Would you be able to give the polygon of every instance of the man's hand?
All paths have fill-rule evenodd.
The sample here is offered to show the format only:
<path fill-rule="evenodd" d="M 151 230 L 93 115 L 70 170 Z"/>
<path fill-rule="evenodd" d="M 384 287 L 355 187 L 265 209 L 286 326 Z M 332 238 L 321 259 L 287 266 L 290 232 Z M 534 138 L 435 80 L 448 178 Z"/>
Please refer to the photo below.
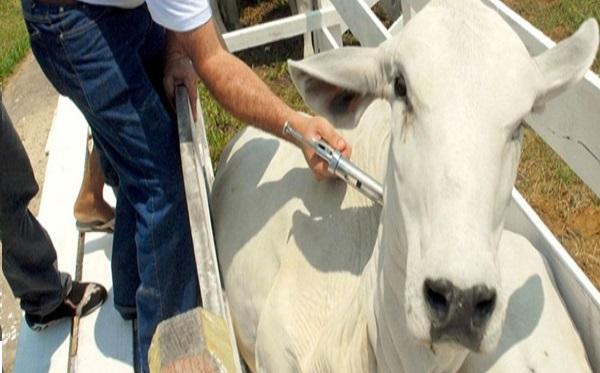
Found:
<path fill-rule="evenodd" d="M 169 102 L 174 103 L 175 86 L 182 84 L 185 85 L 189 96 L 193 117 L 195 121 L 197 117 L 196 109 L 197 91 L 197 86 L 199 78 L 195 71 L 191 61 L 188 57 L 181 55 L 174 56 L 168 56 L 166 61 L 164 73 L 163 84 Z"/>
<path fill-rule="evenodd" d="M 343 156 L 349 158 L 351 154 L 351 147 L 341 136 L 328 121 L 321 117 L 313 117 L 305 115 L 299 115 L 291 124 L 296 130 L 302 134 L 305 139 L 321 139 L 337 150 L 341 152 Z M 313 172 L 316 179 L 319 181 L 335 176 L 328 171 L 328 164 L 321 158 L 317 155 L 313 149 L 305 145 L 301 145 L 302 150 L 307 163 Z"/>

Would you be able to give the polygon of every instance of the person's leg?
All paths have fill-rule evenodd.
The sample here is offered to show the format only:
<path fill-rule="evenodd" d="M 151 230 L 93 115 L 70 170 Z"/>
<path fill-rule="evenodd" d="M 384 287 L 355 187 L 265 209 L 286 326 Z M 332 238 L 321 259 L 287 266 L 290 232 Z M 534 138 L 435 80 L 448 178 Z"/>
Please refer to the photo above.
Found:
<path fill-rule="evenodd" d="M 4 160 L 0 164 L 0 239 L 3 248 L 2 261 L 3 272 L 15 296 L 20 298 L 20 306 L 27 313 L 41 315 L 49 313 L 60 305 L 70 289 L 71 285 L 70 275 L 59 273 L 56 266 L 56 252 L 46 231 L 28 209 L 28 204 L 38 191 L 38 187 L 29 159 L 0 99 L 1 116 L 0 121 L 0 159 Z"/>
<path fill-rule="evenodd" d="M 136 302 L 136 294 L 141 282 L 139 275 L 137 263 L 138 261 L 136 244 L 134 239 L 135 235 L 135 224 L 131 224 L 136 221 L 136 211 L 125 196 L 125 192 L 117 190 L 117 211 L 115 224 L 120 228 L 116 229 L 113 238 L 113 251 L 111 261 L 113 283 L 119 285 L 114 287 L 114 305 L 117 310 L 125 320 L 130 320 L 137 317 Z"/>
<path fill-rule="evenodd" d="M 3 271 L 14 295 L 20 299 L 20 306 L 25 312 L 25 321 L 32 330 L 41 330 L 63 318 L 72 317 L 77 313 L 81 316 L 87 315 L 102 305 L 108 293 L 100 284 L 71 281 L 70 275 L 57 271 L 56 252 L 46 231 L 26 207 L 38 190 L 27 154 L 5 110 L 0 97 L 0 158 L 6 161 L 0 163 L 0 238 L 3 248 L 2 263 Z"/>
<path fill-rule="evenodd" d="M 118 179 L 116 172 L 104 154 L 104 152 L 101 148 L 98 142 L 94 141 L 94 146 L 99 156 L 100 165 L 104 179 L 105 183 L 114 189 L 115 197 L 117 195 Z M 92 137 L 93 139 L 93 132 Z"/>
<path fill-rule="evenodd" d="M 115 213 L 112 207 L 104 200 L 103 191 L 105 182 L 101 165 L 99 152 L 97 146 L 93 146 L 91 152 L 88 152 L 85 159 L 84 173 L 80 190 L 74 205 L 74 215 L 77 221 L 77 226 L 80 231 L 105 231 L 112 232 L 114 228 L 114 221 Z"/>
<path fill-rule="evenodd" d="M 135 233 L 127 242 L 115 239 L 113 246 L 113 261 L 118 253 L 129 252 L 131 239 L 135 242 L 141 283 L 136 292 L 140 347 L 139 362 L 142 371 L 148 371 L 147 354 L 153 333 L 159 322 L 198 305 L 198 287 L 179 155 L 177 129 L 145 71 L 146 66 L 140 54 L 145 41 L 155 27 L 145 6 L 130 10 L 84 5 L 64 7 L 62 11 L 41 7 L 29 7 L 31 0 L 23 0 L 26 23 L 30 32 L 32 49 L 47 76 L 60 92 L 70 97 L 84 114 L 93 130 L 96 139 L 119 177 L 119 198 L 126 198 L 134 212 L 135 221 L 121 221 L 121 203 L 117 203 L 116 239 L 120 230 Z M 113 274 L 114 287 L 126 288 L 117 275 Z M 134 263 L 120 263 L 120 267 L 134 268 Z"/>

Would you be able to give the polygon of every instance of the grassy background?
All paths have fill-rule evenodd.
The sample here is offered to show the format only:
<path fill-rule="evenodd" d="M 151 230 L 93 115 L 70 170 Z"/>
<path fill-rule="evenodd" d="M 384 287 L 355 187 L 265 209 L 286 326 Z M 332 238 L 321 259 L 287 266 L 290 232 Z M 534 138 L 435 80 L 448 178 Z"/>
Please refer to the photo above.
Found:
<path fill-rule="evenodd" d="M 0 0 L 0 88 L 2 87 L 7 77 L 13 72 L 15 68 L 25 55 L 29 48 L 28 36 L 22 18 L 20 4 L 20 0 Z"/>

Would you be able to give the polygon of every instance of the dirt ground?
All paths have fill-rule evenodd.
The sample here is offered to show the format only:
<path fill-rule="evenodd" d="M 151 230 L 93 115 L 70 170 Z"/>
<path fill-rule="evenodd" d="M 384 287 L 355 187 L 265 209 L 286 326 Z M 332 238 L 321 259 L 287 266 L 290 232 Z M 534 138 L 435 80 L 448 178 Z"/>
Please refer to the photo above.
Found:
<path fill-rule="evenodd" d="M 40 189 L 43 184 L 47 160 L 45 150 L 46 143 L 58 97 L 58 93 L 54 90 L 44 76 L 31 54 L 29 54 L 5 86 L 2 94 L 4 103 L 13 123 L 23 142 L 30 159 Z M 3 335 L 2 341 L 3 355 L 2 367 L 5 373 L 12 372 L 17 343 L 21 311 L 3 275 L 0 275 L 0 323 Z M 31 201 L 30 208 L 34 214 L 38 213 L 41 192 Z M 73 206 L 64 206 L 70 210 Z"/>

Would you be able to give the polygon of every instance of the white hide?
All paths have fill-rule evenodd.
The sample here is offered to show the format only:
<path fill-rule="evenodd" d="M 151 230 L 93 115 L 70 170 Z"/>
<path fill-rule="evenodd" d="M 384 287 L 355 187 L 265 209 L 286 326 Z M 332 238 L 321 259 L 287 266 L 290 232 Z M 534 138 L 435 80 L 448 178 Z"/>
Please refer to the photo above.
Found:
<path fill-rule="evenodd" d="M 519 39 L 497 14 L 475 0 L 434 0 L 415 16 L 400 34 L 375 49 L 347 48 L 318 55 L 301 62 L 290 62 L 290 73 L 303 98 L 316 112 L 330 119 L 354 147 L 352 159 L 376 178 L 384 181 L 384 205 L 381 209 L 339 181 L 315 182 L 298 148 L 255 129 L 248 128 L 232 141 L 221 158 L 212 196 L 216 240 L 236 333 L 243 357 L 255 371 L 276 372 L 456 372 L 470 351 L 456 343 L 431 343 L 429 315 L 423 301 L 423 283 L 426 278 L 445 278 L 463 290 L 482 283 L 498 292 L 497 303 L 480 345 L 480 351 L 492 351 L 505 334 L 504 315 L 516 282 L 506 281 L 504 263 L 510 260 L 498 249 L 521 146 L 520 121 L 528 112 L 579 79 L 590 66 L 598 44 L 598 23 L 589 20 L 575 36 L 533 60 Z M 396 97 L 395 83 L 402 74 L 406 83 L 407 97 Z M 544 306 L 562 308 L 557 302 L 548 301 Z M 545 272 L 535 272 L 530 274 L 544 278 Z"/>
<path fill-rule="evenodd" d="M 498 346 L 493 353 L 486 355 L 470 354 L 459 372 L 464 373 L 491 372 L 496 373 L 534 373 L 591 372 L 582 342 L 566 310 L 557 290 L 549 267 L 544 259 L 527 239 L 512 232 L 504 231 L 498 252 L 503 288 L 509 295 L 506 320 Z"/>

